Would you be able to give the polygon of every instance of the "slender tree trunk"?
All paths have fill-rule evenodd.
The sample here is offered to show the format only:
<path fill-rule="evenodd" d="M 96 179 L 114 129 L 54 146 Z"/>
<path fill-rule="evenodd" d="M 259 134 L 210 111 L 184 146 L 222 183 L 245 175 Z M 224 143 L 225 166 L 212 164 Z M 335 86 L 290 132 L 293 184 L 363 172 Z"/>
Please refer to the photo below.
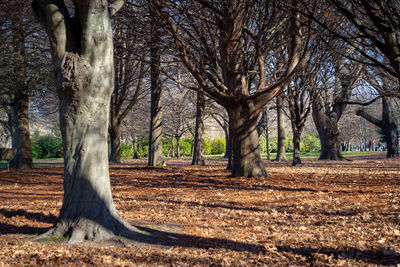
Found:
<path fill-rule="evenodd" d="M 277 108 L 277 121 L 278 135 L 277 154 L 275 160 L 276 161 L 287 161 L 285 153 L 286 153 L 286 151 L 285 147 L 286 143 L 284 115 L 283 107 L 284 95 L 282 94 L 276 98 Z"/>
<path fill-rule="evenodd" d="M 11 166 L 18 169 L 29 169 L 33 167 L 30 137 L 29 120 L 29 87 L 27 81 L 28 77 L 26 72 L 27 58 L 25 48 L 25 34 L 22 26 L 23 24 L 23 11 L 18 11 L 11 19 L 12 34 L 13 40 L 15 60 L 12 64 L 14 68 L 15 76 L 16 80 L 15 81 L 13 113 L 14 120 L 13 143 L 13 148 L 17 149 L 16 155 L 11 163 Z"/>
<path fill-rule="evenodd" d="M 136 135 L 133 139 L 133 159 L 138 159 L 139 157 L 138 158 L 137 148 L 137 144 L 138 146 L 137 141 L 137 137 Z"/>
<path fill-rule="evenodd" d="M 120 125 L 116 119 L 112 118 L 110 127 L 109 132 L 110 136 L 111 148 L 110 161 L 116 163 L 120 163 L 121 161 L 121 150 L 120 131 Z"/>
<path fill-rule="evenodd" d="M 262 178 L 269 177 L 261 157 L 259 141 L 259 137 L 257 131 L 257 117 L 260 111 L 255 110 L 253 103 L 249 102 L 240 102 L 234 104 L 230 110 L 228 110 L 230 126 L 231 127 L 233 155 L 232 160 L 232 173 L 233 177 L 251 177 Z"/>
<path fill-rule="evenodd" d="M 163 134 L 162 127 L 162 104 L 161 100 L 162 92 L 161 76 L 160 71 L 160 58 L 161 54 L 160 41 L 160 31 L 156 28 L 158 23 L 154 23 L 152 29 L 153 29 L 152 36 L 150 43 L 151 71 L 151 111 L 150 128 L 149 149 L 149 153 L 148 166 L 160 166 L 165 165 L 162 148 L 162 138 Z"/>
<path fill-rule="evenodd" d="M 11 166 L 18 169 L 29 169 L 33 167 L 31 147 L 30 137 L 29 120 L 29 90 L 26 88 L 19 88 L 15 94 L 15 97 L 13 109 L 14 124 L 13 143 L 13 148 L 18 149 L 15 156 L 11 163 Z"/>
<path fill-rule="evenodd" d="M 269 140 L 269 131 L 267 126 L 265 129 L 266 148 L 267 158 L 269 161 L 271 157 L 270 156 Z"/>
<path fill-rule="evenodd" d="M 200 165 L 204 166 L 205 164 L 204 153 L 204 142 L 203 138 L 204 128 L 204 124 L 203 120 L 205 105 L 204 93 L 201 89 L 198 91 L 197 98 L 197 104 L 196 119 L 195 134 L 193 148 L 193 154 L 192 165 Z"/>
<path fill-rule="evenodd" d="M 180 156 L 180 136 L 177 136 L 176 138 L 177 142 L 176 157 L 179 158 L 180 158 L 181 154 Z"/>
<path fill-rule="evenodd" d="M 171 140 L 172 146 L 172 152 L 171 157 L 174 158 L 175 156 L 175 145 L 174 138 L 172 135 L 172 142 Z"/>
<path fill-rule="evenodd" d="M 295 166 L 300 165 L 302 162 L 301 163 L 300 152 L 301 132 L 301 130 L 294 127 L 296 127 L 297 126 L 293 126 L 293 158 L 292 165 Z"/>

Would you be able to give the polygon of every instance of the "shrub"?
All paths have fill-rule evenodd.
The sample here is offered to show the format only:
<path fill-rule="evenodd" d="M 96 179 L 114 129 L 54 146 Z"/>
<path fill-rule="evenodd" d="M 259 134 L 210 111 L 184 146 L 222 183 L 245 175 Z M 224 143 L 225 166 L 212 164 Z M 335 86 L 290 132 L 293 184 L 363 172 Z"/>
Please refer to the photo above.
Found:
<path fill-rule="evenodd" d="M 301 141 L 300 151 L 303 152 L 312 152 L 319 151 L 321 148 L 320 140 L 318 137 L 308 134 L 306 135 L 305 135 L 302 142 Z"/>
<path fill-rule="evenodd" d="M 40 158 L 59 158 L 63 156 L 63 147 L 61 138 L 51 135 L 45 135 L 41 136 L 40 137 L 38 133 L 35 133 L 31 140 L 32 157 L 37 159 Z"/>
<path fill-rule="evenodd" d="M 208 139 L 204 139 L 204 154 L 206 155 L 210 155 L 211 153 L 212 148 L 211 147 L 211 141 Z"/>
<path fill-rule="evenodd" d="M 211 143 L 211 154 L 214 155 L 221 154 L 225 153 L 226 147 L 226 141 L 220 138 L 215 138 Z"/>
<path fill-rule="evenodd" d="M 127 145 L 122 143 L 121 146 L 121 157 L 126 158 L 132 158 L 133 156 L 133 145 Z"/>

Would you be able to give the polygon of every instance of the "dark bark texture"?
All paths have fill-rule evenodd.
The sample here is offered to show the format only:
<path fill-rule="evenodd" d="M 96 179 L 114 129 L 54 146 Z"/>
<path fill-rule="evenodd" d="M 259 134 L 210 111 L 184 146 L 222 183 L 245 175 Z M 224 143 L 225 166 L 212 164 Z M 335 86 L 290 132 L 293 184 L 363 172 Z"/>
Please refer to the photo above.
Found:
<path fill-rule="evenodd" d="M 380 120 L 367 113 L 367 112 L 361 109 L 356 112 L 356 114 L 362 117 L 371 123 L 378 127 L 382 129 L 387 147 L 387 158 L 394 158 L 399 157 L 399 151 L 398 130 L 398 126 L 396 122 L 393 117 L 392 109 L 391 104 L 391 99 L 388 97 L 382 97 L 382 117 Z"/>
<path fill-rule="evenodd" d="M 12 31 L 15 61 L 13 63 L 14 69 L 14 73 L 16 76 L 14 94 L 14 99 L 12 107 L 13 113 L 12 118 L 13 116 L 13 148 L 17 149 L 16 155 L 11 163 L 11 167 L 19 169 L 29 169 L 33 167 L 31 147 L 29 123 L 29 86 L 27 81 L 28 77 L 27 78 L 26 68 L 28 64 L 26 56 L 25 45 L 25 34 L 22 26 L 23 24 L 23 12 L 21 11 L 14 16 L 12 16 Z"/>
<path fill-rule="evenodd" d="M 200 88 L 197 94 L 197 103 L 195 132 L 193 152 L 192 165 L 200 165 L 204 166 L 205 164 L 204 153 L 204 142 L 203 138 L 204 128 L 204 121 L 205 100 L 204 93 Z"/>

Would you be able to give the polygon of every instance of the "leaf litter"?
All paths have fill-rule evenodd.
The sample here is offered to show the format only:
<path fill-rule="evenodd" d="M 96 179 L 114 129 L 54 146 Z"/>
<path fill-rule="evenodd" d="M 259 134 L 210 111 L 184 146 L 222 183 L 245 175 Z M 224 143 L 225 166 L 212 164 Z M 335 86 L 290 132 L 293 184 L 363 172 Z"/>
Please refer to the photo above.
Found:
<path fill-rule="evenodd" d="M 365 159 L 356 158 L 352 161 L 329 162 L 306 159 L 301 167 L 291 167 L 289 163 L 266 162 L 267 169 L 272 176 L 266 179 L 230 178 L 224 160 L 208 160 L 206 167 L 190 166 L 190 160 L 169 159 L 166 167 L 147 167 L 145 160 L 128 160 L 124 163 L 110 165 L 110 175 L 115 204 L 122 215 L 130 222 L 149 232 L 161 233 L 164 241 L 126 247 L 85 243 L 70 245 L 64 237 L 35 242 L 31 238 L 44 231 L 55 223 L 62 201 L 62 166 L 43 166 L 28 171 L 10 170 L 0 170 L 0 266 L 42 265 L 47 266 L 211 266 L 274 266 L 355 266 L 387 265 L 393 266 L 400 265 L 400 160 L 378 157 Z"/>

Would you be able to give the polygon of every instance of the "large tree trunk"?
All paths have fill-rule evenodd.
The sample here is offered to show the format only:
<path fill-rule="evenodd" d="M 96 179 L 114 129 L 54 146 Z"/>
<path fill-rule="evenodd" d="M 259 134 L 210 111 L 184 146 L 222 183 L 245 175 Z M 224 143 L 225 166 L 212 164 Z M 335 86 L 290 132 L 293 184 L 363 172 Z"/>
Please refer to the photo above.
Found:
<path fill-rule="evenodd" d="M 13 127 L 14 131 L 13 136 L 13 148 L 18 149 L 15 156 L 11 163 L 11 166 L 18 169 L 28 169 L 33 167 L 31 147 L 30 137 L 29 122 L 29 90 L 25 87 L 21 88 L 18 88 L 15 94 L 13 109 L 14 126 Z"/>
<path fill-rule="evenodd" d="M 203 141 L 204 125 L 203 117 L 204 115 L 205 103 L 204 92 L 201 90 L 199 90 L 197 96 L 197 104 L 196 119 L 195 134 L 193 148 L 193 154 L 192 165 L 200 165 L 204 166 L 205 164 L 204 153 L 204 139 Z"/>
<path fill-rule="evenodd" d="M 343 158 L 341 152 L 339 139 L 338 118 L 336 114 L 332 112 L 331 116 L 327 116 L 321 100 L 317 98 L 312 102 L 312 116 L 319 135 L 320 141 L 321 143 L 320 160 L 342 160 Z"/>
<path fill-rule="evenodd" d="M 276 161 L 287 161 L 285 153 L 286 153 L 285 145 L 286 145 L 285 125 L 283 108 L 284 95 L 282 94 L 276 98 L 277 110 L 277 121 L 278 137 L 277 150 L 277 154 L 275 160 Z"/>
<path fill-rule="evenodd" d="M 259 137 L 257 131 L 257 117 L 260 111 L 256 110 L 252 102 L 239 102 L 232 106 L 232 107 L 228 112 L 230 119 L 229 119 L 231 126 L 233 155 L 232 160 L 232 173 L 233 177 L 249 177 L 264 178 L 269 176 L 264 166 L 261 156 L 259 141 Z"/>
<path fill-rule="evenodd" d="M 120 124 L 119 124 L 117 119 L 113 118 L 112 117 L 109 132 L 110 136 L 111 148 L 110 161 L 116 163 L 120 163 L 121 161 L 121 150 L 120 131 Z"/>
<path fill-rule="evenodd" d="M 32 5 L 42 23 L 46 26 L 52 48 L 56 77 L 57 90 L 60 101 L 59 111 L 64 153 L 64 195 L 63 204 L 57 222 L 44 236 L 70 236 L 70 242 L 81 241 L 85 239 L 97 241 L 113 238 L 120 235 L 124 237 L 133 237 L 135 229 L 124 221 L 119 215 L 113 203 L 110 185 L 107 140 L 110 112 L 110 100 L 114 85 L 113 46 L 110 12 L 116 11 L 107 6 L 107 1 L 91 1 L 89 5 L 76 5 L 77 12 L 80 16 L 82 29 L 77 29 L 71 26 L 67 10 L 62 1 L 34 1 Z"/>
<path fill-rule="evenodd" d="M 160 166 L 165 165 L 164 160 L 162 146 L 162 138 L 163 134 L 162 127 L 162 104 L 161 100 L 162 92 L 161 76 L 160 71 L 160 57 L 161 53 L 160 42 L 160 31 L 156 28 L 158 24 L 154 22 L 152 37 L 150 43 L 151 71 L 151 108 L 149 148 L 149 153 L 148 166 Z"/>

